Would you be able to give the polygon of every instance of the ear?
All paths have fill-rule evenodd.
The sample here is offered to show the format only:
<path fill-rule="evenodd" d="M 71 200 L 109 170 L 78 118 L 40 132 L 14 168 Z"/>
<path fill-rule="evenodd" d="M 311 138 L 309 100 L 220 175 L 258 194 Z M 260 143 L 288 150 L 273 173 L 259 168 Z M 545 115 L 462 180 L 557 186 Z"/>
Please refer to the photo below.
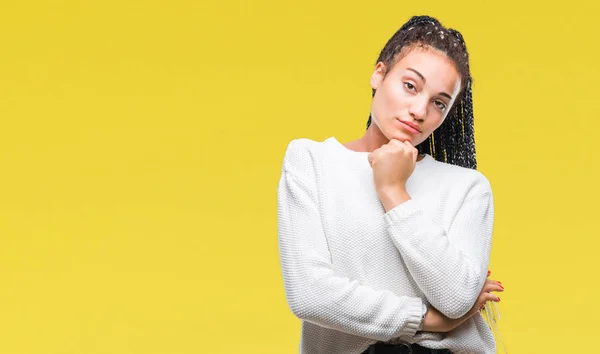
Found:
<path fill-rule="evenodd" d="M 378 62 L 372 75 L 370 82 L 371 86 L 373 89 L 377 90 L 383 80 L 383 79 L 385 75 L 385 64 L 382 62 Z"/>

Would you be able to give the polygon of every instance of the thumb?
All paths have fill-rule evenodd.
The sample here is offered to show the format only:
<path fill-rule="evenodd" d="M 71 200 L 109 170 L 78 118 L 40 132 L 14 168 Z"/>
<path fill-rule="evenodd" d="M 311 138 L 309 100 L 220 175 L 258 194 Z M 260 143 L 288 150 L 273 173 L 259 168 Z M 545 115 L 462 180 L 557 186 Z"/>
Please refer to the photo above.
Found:
<path fill-rule="evenodd" d="M 411 144 L 408 141 L 407 143 L 411 149 L 413 160 L 413 162 L 417 163 L 416 162 L 418 155 L 419 152 L 417 148 L 416 148 Z"/>

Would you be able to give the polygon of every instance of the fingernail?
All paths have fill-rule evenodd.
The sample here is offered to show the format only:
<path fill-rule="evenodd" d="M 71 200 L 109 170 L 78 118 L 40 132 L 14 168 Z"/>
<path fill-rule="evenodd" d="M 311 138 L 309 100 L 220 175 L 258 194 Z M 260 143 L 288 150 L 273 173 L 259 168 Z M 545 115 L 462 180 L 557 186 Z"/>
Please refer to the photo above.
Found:
<path fill-rule="evenodd" d="M 490 269 L 489 271 L 488 269 L 487 275 L 489 276 L 491 273 Z"/>
<path fill-rule="evenodd" d="M 501 300 L 499 296 L 498 298 L 498 302 L 502 301 Z"/>
<path fill-rule="evenodd" d="M 502 282 L 500 281 L 497 282 L 500 284 L 502 284 Z"/>

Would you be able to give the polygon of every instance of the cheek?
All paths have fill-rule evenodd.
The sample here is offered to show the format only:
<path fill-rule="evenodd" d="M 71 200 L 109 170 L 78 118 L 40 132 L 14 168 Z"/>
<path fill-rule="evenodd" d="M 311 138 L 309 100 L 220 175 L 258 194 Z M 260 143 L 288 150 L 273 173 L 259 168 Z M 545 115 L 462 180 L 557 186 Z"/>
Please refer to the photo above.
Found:
<path fill-rule="evenodd" d="M 439 127 L 444 121 L 446 114 L 437 113 L 437 114 L 432 115 L 430 119 L 427 121 L 427 125 L 426 130 L 427 128 L 427 134 L 429 135 Z"/>
<path fill-rule="evenodd" d="M 382 103 L 390 110 L 395 110 L 399 107 L 401 107 L 404 102 L 408 99 L 407 95 L 401 84 L 390 84 L 383 87 Z"/>

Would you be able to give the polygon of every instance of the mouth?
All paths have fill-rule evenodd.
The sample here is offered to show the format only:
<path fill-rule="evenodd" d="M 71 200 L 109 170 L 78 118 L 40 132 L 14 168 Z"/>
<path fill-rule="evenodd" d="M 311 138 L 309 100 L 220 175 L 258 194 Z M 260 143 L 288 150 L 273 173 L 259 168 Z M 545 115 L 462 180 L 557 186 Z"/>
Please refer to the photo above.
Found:
<path fill-rule="evenodd" d="M 417 124 L 407 121 L 403 121 L 399 119 L 398 119 L 410 133 L 417 134 L 422 132 L 420 128 Z"/>

